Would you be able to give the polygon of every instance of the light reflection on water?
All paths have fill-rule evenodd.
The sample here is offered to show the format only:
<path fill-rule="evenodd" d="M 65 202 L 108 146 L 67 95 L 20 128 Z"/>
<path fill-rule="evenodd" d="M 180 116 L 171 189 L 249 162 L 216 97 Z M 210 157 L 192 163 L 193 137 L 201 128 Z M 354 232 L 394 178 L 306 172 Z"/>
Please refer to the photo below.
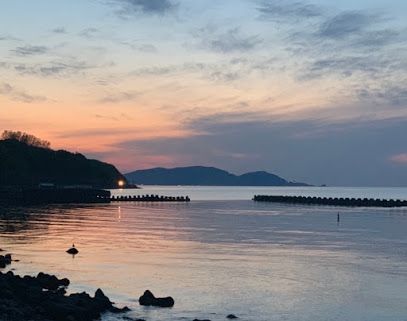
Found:
<path fill-rule="evenodd" d="M 72 281 L 71 290 L 93 292 L 100 286 L 110 298 L 122 305 L 128 305 L 134 310 L 128 316 L 154 320 L 191 320 L 197 318 L 223 321 L 229 312 L 240 316 L 240 320 L 340 320 L 393 321 L 406 320 L 407 310 L 407 213 L 405 209 L 340 209 L 342 218 L 340 227 L 336 222 L 337 208 L 276 205 L 234 200 L 236 201 L 194 201 L 188 204 L 144 204 L 130 203 L 73 207 L 67 206 L 4 209 L 0 210 L 0 247 L 11 251 L 19 261 L 11 265 L 20 274 L 35 274 L 42 271 L 68 277 Z M 146 288 L 160 296 L 173 295 L 177 305 L 171 310 L 138 307 L 137 299 Z M 64 252 L 74 242 L 81 252 L 74 258 Z M 105 319 L 117 318 L 105 315 Z"/>

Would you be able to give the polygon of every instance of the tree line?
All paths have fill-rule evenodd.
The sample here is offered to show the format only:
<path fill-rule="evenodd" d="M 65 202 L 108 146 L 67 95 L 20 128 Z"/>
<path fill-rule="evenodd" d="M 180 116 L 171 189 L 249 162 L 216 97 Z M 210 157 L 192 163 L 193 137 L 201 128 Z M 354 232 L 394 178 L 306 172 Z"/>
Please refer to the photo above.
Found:
<path fill-rule="evenodd" d="M 49 149 L 51 145 L 49 141 L 43 140 L 33 135 L 25 133 L 26 132 L 5 130 L 2 134 L 1 136 L 1 140 L 14 140 L 27 144 L 27 145 L 36 147 L 45 148 Z"/>

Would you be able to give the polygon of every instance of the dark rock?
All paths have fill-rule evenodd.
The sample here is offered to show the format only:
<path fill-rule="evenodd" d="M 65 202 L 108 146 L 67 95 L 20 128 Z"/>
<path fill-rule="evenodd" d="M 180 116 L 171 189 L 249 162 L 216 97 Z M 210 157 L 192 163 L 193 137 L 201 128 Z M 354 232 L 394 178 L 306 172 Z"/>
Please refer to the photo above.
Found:
<path fill-rule="evenodd" d="M 139 298 L 139 304 L 145 306 L 169 307 L 173 307 L 175 303 L 173 297 L 156 298 L 151 291 L 147 290 L 146 290 L 143 295 Z"/>
<path fill-rule="evenodd" d="M 225 318 L 230 319 L 238 319 L 238 317 L 237 316 L 233 314 L 230 314 Z"/>
<path fill-rule="evenodd" d="M 70 254 L 75 255 L 79 253 L 79 251 L 74 247 L 71 248 L 66 251 L 66 252 Z"/>
<path fill-rule="evenodd" d="M 4 257 L 6 261 L 6 264 L 11 264 L 12 259 L 11 254 L 6 254 Z"/>
<path fill-rule="evenodd" d="M 195 319 L 192 321 L 210 321 L 212 320 L 206 319 Z"/>
<path fill-rule="evenodd" d="M 11 264 L 12 261 L 11 254 L 8 254 L 4 255 L 0 255 L 0 268 L 4 268 L 8 265 Z"/>
<path fill-rule="evenodd" d="M 52 275 L 45 274 L 41 272 L 37 275 L 37 281 L 40 285 L 43 288 L 48 290 L 55 291 L 59 289 L 61 287 L 65 287 L 69 285 L 70 281 L 66 278 L 59 280 L 56 276 Z"/>
<path fill-rule="evenodd" d="M 5 268 L 6 266 L 6 261 L 4 257 L 5 256 L 0 255 L 0 268 Z"/>
<path fill-rule="evenodd" d="M 98 289 L 93 298 L 86 293 L 76 293 L 66 296 L 65 288 L 69 285 L 69 279 L 59 279 L 52 275 L 41 273 L 36 277 L 27 276 L 21 277 L 14 274 L 10 271 L 5 274 L 0 272 L 0 320 L 16 321 L 23 320 L 41 321 L 45 320 L 50 321 L 88 321 L 99 319 L 102 313 L 107 312 L 128 312 L 128 308 L 120 309 L 116 308 L 102 290 Z"/>

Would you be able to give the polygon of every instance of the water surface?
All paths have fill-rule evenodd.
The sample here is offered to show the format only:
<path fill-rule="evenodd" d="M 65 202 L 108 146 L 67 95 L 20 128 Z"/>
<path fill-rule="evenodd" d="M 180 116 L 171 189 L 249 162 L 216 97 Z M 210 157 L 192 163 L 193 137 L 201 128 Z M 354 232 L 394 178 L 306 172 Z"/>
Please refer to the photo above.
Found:
<path fill-rule="evenodd" d="M 126 316 L 150 320 L 191 320 L 195 318 L 217 320 L 225 320 L 226 314 L 235 313 L 242 320 L 254 321 L 287 320 L 325 320 L 402 321 L 407 319 L 407 209 L 363 209 L 254 203 L 249 200 L 207 200 L 208 196 L 187 204 L 143 204 L 135 203 L 83 206 L 62 206 L 0 209 L 0 247 L 11 251 L 21 261 L 12 264 L 18 274 L 35 274 L 42 271 L 68 277 L 72 281 L 71 290 L 93 292 L 100 286 L 118 305 L 128 305 L 134 310 Z M 173 309 L 142 308 L 136 301 L 146 288 L 161 296 L 172 295 L 177 303 Z M 74 258 L 64 252 L 74 241 L 81 252 Z M 336 217 L 339 210 L 342 222 L 337 226 Z M 191 190 L 182 190 L 182 195 L 195 193 Z M 112 316 L 104 316 L 105 320 L 117 319 Z M 234 193 L 228 190 L 223 198 Z"/>

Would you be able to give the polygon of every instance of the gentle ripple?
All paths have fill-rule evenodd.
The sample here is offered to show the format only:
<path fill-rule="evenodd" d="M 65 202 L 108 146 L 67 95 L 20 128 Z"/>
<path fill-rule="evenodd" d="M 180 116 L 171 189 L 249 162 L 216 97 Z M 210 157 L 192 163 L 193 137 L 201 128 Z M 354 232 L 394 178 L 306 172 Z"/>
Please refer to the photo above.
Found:
<path fill-rule="evenodd" d="M 141 204 L 135 203 L 83 206 L 65 206 L 0 209 L 0 247 L 11 251 L 20 262 L 12 263 L 18 274 L 35 274 L 42 271 L 66 277 L 72 280 L 71 291 L 95 291 L 99 286 L 120 305 L 128 305 L 134 310 L 127 316 L 149 320 L 191 320 L 195 318 L 217 320 L 225 320 L 226 314 L 235 313 L 242 321 L 305 320 L 328 320 L 399 321 L 407 320 L 407 209 L 341 209 L 341 223 L 338 227 L 335 219 L 339 208 L 278 205 L 235 200 L 231 201 L 194 201 L 188 204 Z M 173 295 L 177 305 L 170 310 L 138 307 L 137 299 L 146 288 L 159 295 Z M 81 251 L 74 259 L 64 252 L 74 242 Z M 106 315 L 104 320 L 113 320 L 118 317 Z"/>

